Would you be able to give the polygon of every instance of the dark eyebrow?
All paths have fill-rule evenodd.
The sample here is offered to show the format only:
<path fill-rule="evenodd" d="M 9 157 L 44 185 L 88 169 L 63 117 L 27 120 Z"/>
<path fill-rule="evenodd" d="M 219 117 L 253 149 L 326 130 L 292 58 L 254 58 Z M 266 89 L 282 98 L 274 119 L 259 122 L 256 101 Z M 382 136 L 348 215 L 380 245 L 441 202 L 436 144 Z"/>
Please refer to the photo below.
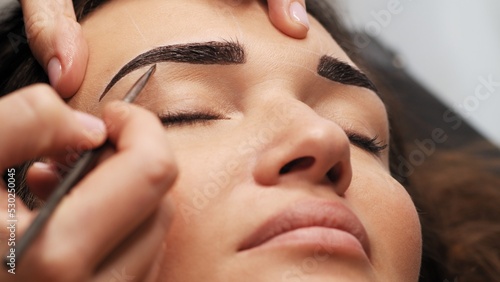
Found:
<path fill-rule="evenodd" d="M 139 55 L 133 59 L 119 70 L 106 87 L 99 99 L 99 102 L 118 81 L 128 74 L 139 68 L 161 62 L 175 62 L 193 64 L 203 64 L 207 65 L 214 64 L 225 65 L 245 63 L 245 54 L 243 46 L 237 42 L 223 42 L 209 41 L 211 42 L 169 45 L 156 48 Z"/>
<path fill-rule="evenodd" d="M 348 64 L 337 59 L 333 57 L 325 55 L 321 57 L 318 67 L 317 72 L 319 75 L 333 81 L 348 85 L 356 86 L 366 88 L 373 91 L 373 92 L 378 93 L 378 91 L 374 84 L 369 80 L 367 76 L 358 70 Z"/>

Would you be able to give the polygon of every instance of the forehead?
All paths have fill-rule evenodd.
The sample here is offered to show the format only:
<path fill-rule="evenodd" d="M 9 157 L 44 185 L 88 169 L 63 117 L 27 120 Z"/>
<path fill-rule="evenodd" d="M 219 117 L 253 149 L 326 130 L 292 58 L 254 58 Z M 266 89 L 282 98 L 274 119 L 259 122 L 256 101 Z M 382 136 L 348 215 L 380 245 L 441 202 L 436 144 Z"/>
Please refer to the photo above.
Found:
<path fill-rule="evenodd" d="M 88 42 L 90 54 L 88 73 L 98 73 L 102 76 L 108 76 L 140 53 L 159 46 L 192 42 L 198 42 L 228 40 L 238 41 L 244 45 L 248 51 L 248 59 L 257 58 L 273 61 L 293 61 L 300 64 L 309 65 L 309 60 L 313 60 L 316 64 L 319 57 L 326 54 L 333 55 L 345 61 L 349 61 L 346 55 L 319 23 L 313 20 L 311 29 L 308 36 L 305 40 L 296 40 L 286 36 L 272 26 L 266 12 L 267 6 L 256 1 L 178 0 L 116 0 L 105 4 L 88 17 L 82 24 L 85 36 Z"/>

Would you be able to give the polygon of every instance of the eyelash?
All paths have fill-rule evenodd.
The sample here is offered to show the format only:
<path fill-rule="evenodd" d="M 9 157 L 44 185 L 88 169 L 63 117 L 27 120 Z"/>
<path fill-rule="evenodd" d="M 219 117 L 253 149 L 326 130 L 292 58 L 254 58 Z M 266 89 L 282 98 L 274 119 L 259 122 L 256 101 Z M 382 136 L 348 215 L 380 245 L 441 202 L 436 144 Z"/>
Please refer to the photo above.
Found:
<path fill-rule="evenodd" d="M 347 133 L 348 137 L 351 143 L 356 146 L 367 151 L 376 155 L 378 155 L 388 147 L 388 145 L 379 140 L 378 136 L 376 136 L 372 138 L 367 137 L 354 133 Z"/>
<path fill-rule="evenodd" d="M 158 116 L 160 120 L 165 127 L 169 127 L 178 126 L 184 125 L 207 124 L 215 120 L 221 120 L 228 119 L 216 113 L 204 112 L 185 112 L 175 113 L 170 112 L 166 113 L 160 114 Z M 373 154 L 378 155 L 384 150 L 388 147 L 388 145 L 379 140 L 378 136 L 371 138 L 355 133 L 347 133 L 348 138 L 352 144 L 360 148 Z"/>
<path fill-rule="evenodd" d="M 166 127 L 178 126 L 183 125 L 206 124 L 215 120 L 228 119 L 218 114 L 207 112 L 183 112 L 175 113 L 169 112 L 167 113 L 159 114 L 158 116 L 163 125 Z"/>

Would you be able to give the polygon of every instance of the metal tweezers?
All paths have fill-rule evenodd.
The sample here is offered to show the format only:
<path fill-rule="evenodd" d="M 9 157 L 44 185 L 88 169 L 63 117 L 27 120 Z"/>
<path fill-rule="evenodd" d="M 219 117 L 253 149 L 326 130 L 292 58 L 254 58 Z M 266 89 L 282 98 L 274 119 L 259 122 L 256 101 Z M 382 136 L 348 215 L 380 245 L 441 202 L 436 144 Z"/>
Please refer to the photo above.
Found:
<path fill-rule="evenodd" d="M 20 240 L 15 253 L 17 261 L 20 261 L 25 252 L 45 225 L 47 221 L 54 212 L 61 201 L 64 197 L 90 170 L 95 164 L 101 154 L 110 146 L 108 142 L 106 142 L 98 148 L 84 152 L 79 159 L 71 171 L 67 174 L 59 185 L 54 190 L 46 203 L 41 209 L 39 213 L 26 231 L 24 235 Z M 146 85 L 149 79 L 156 69 L 156 65 L 154 65 L 144 74 L 138 80 L 127 93 L 123 99 L 124 102 L 133 103 L 136 98 Z M 7 266 L 8 260 L 5 255 L 4 260 L 4 266 Z"/>

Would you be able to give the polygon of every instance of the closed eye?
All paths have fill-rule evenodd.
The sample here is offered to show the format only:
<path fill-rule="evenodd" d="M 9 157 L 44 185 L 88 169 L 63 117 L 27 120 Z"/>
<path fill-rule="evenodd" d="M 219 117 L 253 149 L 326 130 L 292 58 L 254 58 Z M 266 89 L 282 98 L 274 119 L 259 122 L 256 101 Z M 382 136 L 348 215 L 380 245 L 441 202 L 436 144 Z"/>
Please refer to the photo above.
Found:
<path fill-rule="evenodd" d="M 189 125 L 206 124 L 211 122 L 215 120 L 229 119 L 219 114 L 207 112 L 179 112 L 175 113 L 171 112 L 166 112 L 168 113 L 158 114 L 160 120 L 165 127 L 169 127 L 185 125 Z"/>
<path fill-rule="evenodd" d="M 216 120 L 227 120 L 228 118 L 216 113 L 206 112 L 169 112 L 158 115 L 162 123 L 165 127 L 182 126 L 205 125 Z M 356 133 L 348 132 L 347 135 L 350 143 L 372 154 L 378 155 L 389 146 L 388 145 L 379 140 L 377 136 L 370 138 Z"/>
<path fill-rule="evenodd" d="M 371 138 L 355 133 L 347 133 L 349 139 L 352 144 L 360 148 L 373 154 L 378 155 L 384 150 L 389 146 L 385 143 L 384 143 L 378 139 L 378 136 Z"/>

